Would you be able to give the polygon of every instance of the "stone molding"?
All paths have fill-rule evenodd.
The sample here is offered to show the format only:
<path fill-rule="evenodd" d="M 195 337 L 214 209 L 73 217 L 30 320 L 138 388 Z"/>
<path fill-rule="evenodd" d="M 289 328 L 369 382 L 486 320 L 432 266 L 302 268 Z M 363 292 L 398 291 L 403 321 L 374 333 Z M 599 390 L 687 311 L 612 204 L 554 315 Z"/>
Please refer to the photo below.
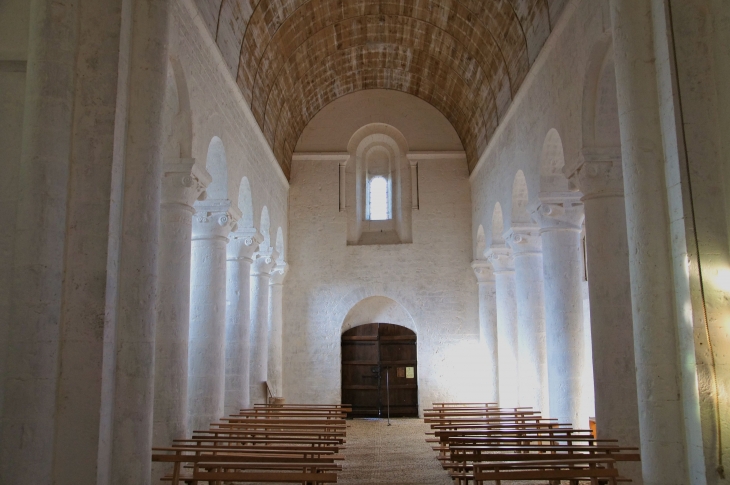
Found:
<path fill-rule="evenodd" d="M 179 159 L 167 159 L 163 165 L 162 188 L 161 192 L 163 205 L 170 204 L 177 204 L 185 206 L 194 214 L 196 210 L 192 207 L 195 201 L 205 199 L 205 190 L 212 181 L 211 175 L 201 166 L 195 163 L 195 158 L 183 158 Z"/>
<path fill-rule="evenodd" d="M 260 276 L 258 275 L 269 277 L 272 271 L 277 264 L 276 260 L 279 255 L 275 249 L 271 247 L 263 249 L 259 246 L 259 251 L 255 252 L 250 274 L 253 276 Z"/>
<path fill-rule="evenodd" d="M 289 270 L 289 265 L 284 261 L 278 261 L 276 265 L 272 270 L 270 274 L 270 285 L 273 286 L 275 285 L 282 286 Z"/>
<path fill-rule="evenodd" d="M 239 209 L 232 204 L 230 200 L 226 199 L 214 199 L 201 202 L 196 202 L 194 206 L 196 211 L 193 217 L 193 235 L 192 240 L 217 239 L 221 239 L 228 242 L 228 236 L 230 232 L 236 229 L 237 223 L 242 214 Z"/>
<path fill-rule="evenodd" d="M 475 274 L 478 284 L 487 283 L 495 283 L 494 269 L 490 261 L 479 259 L 481 260 L 476 260 L 471 263 L 471 266 Z"/>
<path fill-rule="evenodd" d="M 570 230 L 581 231 L 584 218 L 584 211 L 582 202 L 580 202 L 580 194 L 576 194 L 571 197 L 560 200 L 546 198 L 546 202 L 542 202 L 531 212 L 531 217 L 540 227 L 540 234 L 550 231 L 559 230 Z"/>
<path fill-rule="evenodd" d="M 571 181 L 583 192 L 583 201 L 596 198 L 611 197 L 624 197 L 622 162 L 620 151 L 612 150 L 597 152 L 584 150 L 581 156 L 581 161 L 576 169 L 570 176 Z"/>
<path fill-rule="evenodd" d="M 514 257 L 530 254 L 542 254 L 542 244 L 539 227 L 533 225 L 523 224 L 515 225 L 506 232 L 503 237 L 506 243 L 512 250 Z"/>
<path fill-rule="evenodd" d="M 512 273 L 515 271 L 514 258 L 511 249 L 506 246 L 499 245 L 501 246 L 493 246 L 484 254 L 493 268 L 493 273 L 497 275 L 505 273 Z"/>
<path fill-rule="evenodd" d="M 227 249 L 228 256 L 226 261 L 242 261 L 252 263 L 254 254 L 264 240 L 264 236 L 260 234 L 256 228 L 238 228 L 230 234 Z"/>

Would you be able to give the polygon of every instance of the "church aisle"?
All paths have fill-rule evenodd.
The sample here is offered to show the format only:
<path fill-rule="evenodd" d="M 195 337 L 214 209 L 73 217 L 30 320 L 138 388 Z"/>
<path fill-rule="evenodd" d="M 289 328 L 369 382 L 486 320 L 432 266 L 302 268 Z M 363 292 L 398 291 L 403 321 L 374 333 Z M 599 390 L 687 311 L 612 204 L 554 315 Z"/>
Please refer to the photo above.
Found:
<path fill-rule="evenodd" d="M 347 431 L 347 447 L 343 453 L 346 458 L 343 464 L 343 470 L 339 477 L 338 483 L 342 485 L 386 484 L 393 485 L 448 485 L 452 483 L 447 474 L 440 466 L 435 453 L 425 441 L 425 434 L 429 427 L 419 419 L 391 419 L 392 426 L 388 427 L 386 420 L 372 420 L 356 419 L 348 422 L 350 426 Z"/>
<path fill-rule="evenodd" d="M 347 440 L 347 447 L 343 454 L 346 458 L 343 463 L 343 469 L 338 478 L 338 485 L 453 485 L 447 474 L 441 467 L 436 457 L 437 455 L 425 440 L 429 427 L 420 419 L 391 419 L 392 426 L 388 427 L 387 420 L 356 419 L 348 421 Z M 536 482 L 504 481 L 506 485 L 536 485 Z M 581 481 L 580 485 L 588 485 L 588 482 Z M 568 481 L 562 481 L 561 485 L 568 485 Z"/>

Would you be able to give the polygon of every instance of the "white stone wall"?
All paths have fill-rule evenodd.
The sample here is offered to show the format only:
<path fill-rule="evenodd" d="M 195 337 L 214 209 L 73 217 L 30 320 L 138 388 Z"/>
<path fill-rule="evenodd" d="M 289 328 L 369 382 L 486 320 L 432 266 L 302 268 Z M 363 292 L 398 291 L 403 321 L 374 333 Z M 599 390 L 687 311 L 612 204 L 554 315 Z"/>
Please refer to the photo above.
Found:
<path fill-rule="evenodd" d="M 518 170 L 523 170 L 526 179 L 530 201 L 534 201 L 541 190 L 540 183 L 540 159 L 546 137 L 552 128 L 557 130 L 562 142 L 567 173 L 578 163 L 582 142 L 582 107 L 584 80 L 593 49 L 598 41 L 606 36 L 611 24 L 607 11 L 603 10 L 603 2 L 591 1 L 578 1 L 569 3 L 531 70 L 509 110 L 471 176 L 474 216 L 472 226 L 473 241 L 476 245 L 478 226 L 492 227 L 492 216 L 495 204 L 500 202 L 504 216 L 504 230 L 510 229 L 511 221 L 513 181 Z M 487 247 L 491 244 L 491 231 L 486 231 Z"/>
<path fill-rule="evenodd" d="M 529 205 L 536 203 L 541 192 L 551 191 L 550 187 L 541 186 L 541 158 L 545 141 L 551 129 L 556 129 L 561 139 L 565 162 L 565 173 L 569 174 L 579 162 L 583 139 L 583 115 L 584 79 L 596 45 L 605 40 L 610 27 L 610 19 L 603 3 L 578 1 L 569 3 L 509 110 L 471 177 L 473 219 L 472 224 L 473 246 L 477 245 L 478 227 L 491 228 L 495 204 L 500 203 L 504 217 L 504 231 L 512 226 L 513 182 L 518 171 L 522 169 L 527 183 Z M 591 379 L 586 378 L 584 388 L 583 415 L 595 416 Z M 485 232 L 487 248 L 492 244 L 492 234 L 490 228 Z M 585 363 L 590 366 L 591 350 L 587 347 Z"/>
<path fill-rule="evenodd" d="M 192 0 L 183 0 L 175 3 L 173 11 L 173 29 L 171 33 L 171 57 L 178 58 L 183 70 L 189 93 L 190 107 L 192 115 L 192 157 L 204 164 L 211 139 L 216 135 L 223 141 L 228 168 L 228 196 L 234 202 L 238 201 L 238 192 L 242 177 L 246 176 L 250 182 L 253 202 L 254 224 L 259 229 L 262 210 L 267 205 L 271 222 L 271 240 L 275 241 L 277 228 L 282 227 L 285 242 L 287 238 L 287 206 L 288 184 L 234 80 L 227 68 L 218 49 L 203 23 Z"/>
<path fill-rule="evenodd" d="M 420 161 L 418 168 L 420 210 L 413 210 L 413 244 L 367 246 L 346 246 L 347 212 L 339 212 L 338 162 L 321 161 L 295 161 L 293 165 L 290 198 L 290 248 L 288 258 L 291 268 L 285 285 L 284 302 L 284 396 L 290 402 L 339 402 L 341 394 L 341 366 L 340 337 L 345 323 L 348 327 L 363 315 L 347 315 L 350 309 L 363 299 L 375 296 L 389 298 L 401 305 L 410 316 L 418 338 L 419 408 L 429 407 L 433 401 L 485 399 L 485 390 L 477 363 L 477 352 L 479 335 L 477 284 L 471 267 L 472 255 L 469 227 L 471 222 L 469 182 L 466 163 L 462 160 L 438 160 Z M 398 321 L 378 323 L 402 323 L 401 309 L 384 308 L 365 312 L 386 319 L 388 315 Z"/>

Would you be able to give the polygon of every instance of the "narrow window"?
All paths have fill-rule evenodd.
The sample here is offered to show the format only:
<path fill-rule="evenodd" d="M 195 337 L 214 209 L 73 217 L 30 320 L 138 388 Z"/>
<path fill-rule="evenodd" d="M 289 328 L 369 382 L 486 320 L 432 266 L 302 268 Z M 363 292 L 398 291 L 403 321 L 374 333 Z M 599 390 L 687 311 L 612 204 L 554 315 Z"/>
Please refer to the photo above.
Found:
<path fill-rule="evenodd" d="M 381 176 L 374 176 L 369 183 L 369 199 L 368 204 L 369 220 L 389 220 L 391 217 L 390 211 L 389 194 L 389 184 L 385 177 Z"/>

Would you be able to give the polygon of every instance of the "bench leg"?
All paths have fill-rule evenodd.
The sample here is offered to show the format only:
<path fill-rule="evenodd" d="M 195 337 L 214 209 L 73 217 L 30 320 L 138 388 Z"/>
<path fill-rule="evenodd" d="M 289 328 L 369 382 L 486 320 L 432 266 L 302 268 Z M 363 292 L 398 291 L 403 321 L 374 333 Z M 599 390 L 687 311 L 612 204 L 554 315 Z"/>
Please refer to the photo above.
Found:
<path fill-rule="evenodd" d="M 175 462 L 174 465 L 173 470 L 172 481 L 172 485 L 179 485 L 180 471 L 181 463 L 179 462 Z"/>

